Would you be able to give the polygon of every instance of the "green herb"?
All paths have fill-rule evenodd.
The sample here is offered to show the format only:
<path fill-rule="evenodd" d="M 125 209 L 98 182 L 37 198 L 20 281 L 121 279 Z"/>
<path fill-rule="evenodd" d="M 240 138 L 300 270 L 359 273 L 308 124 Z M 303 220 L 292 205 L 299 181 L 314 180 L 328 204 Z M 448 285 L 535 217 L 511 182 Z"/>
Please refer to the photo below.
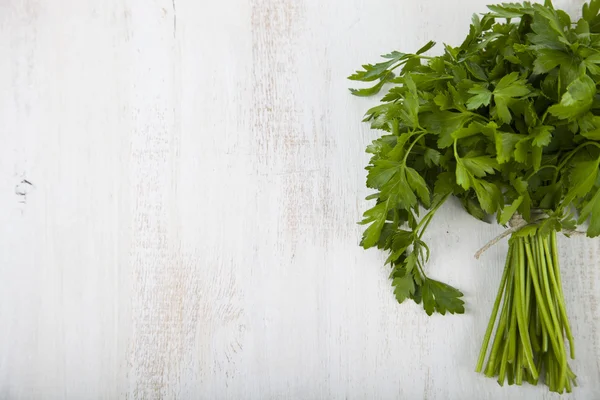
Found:
<path fill-rule="evenodd" d="M 368 110 L 364 121 L 383 133 L 366 149 L 372 156 L 367 169 L 367 186 L 376 191 L 367 198 L 375 203 L 364 214 L 362 222 L 366 227 L 361 244 L 365 248 L 376 247 L 389 253 L 386 263 L 391 266 L 391 280 L 398 303 L 409 298 L 422 305 L 427 313 L 464 313 L 461 291 L 427 276 L 425 269 L 430 250 L 422 238 L 436 212 L 450 196 L 458 198 L 466 211 L 481 221 L 495 214 L 497 222 L 504 225 L 512 221 L 514 226 L 505 271 L 477 368 L 482 369 L 497 314 L 501 310 L 485 374 L 498 377 L 500 383 L 537 382 L 542 373 L 550 389 L 557 392 L 570 391 L 575 382 L 567 361 L 566 334 L 572 357 L 574 353 L 561 286 L 555 235 L 557 231 L 571 234 L 577 225 L 589 221 L 587 236 L 594 237 L 600 235 L 600 94 L 596 86 L 600 78 L 600 0 L 594 0 L 583 6 L 582 18 L 575 21 L 548 1 L 543 5 L 526 2 L 489 6 L 490 12 L 473 16 L 468 35 L 459 47 L 445 45 L 441 56 L 425 56 L 435 45 L 431 41 L 413 54 L 394 51 L 383 56 L 383 63 L 365 65 L 348 79 L 372 83 L 371 88 L 350 90 L 356 96 L 371 96 L 388 87 L 381 104 Z"/>

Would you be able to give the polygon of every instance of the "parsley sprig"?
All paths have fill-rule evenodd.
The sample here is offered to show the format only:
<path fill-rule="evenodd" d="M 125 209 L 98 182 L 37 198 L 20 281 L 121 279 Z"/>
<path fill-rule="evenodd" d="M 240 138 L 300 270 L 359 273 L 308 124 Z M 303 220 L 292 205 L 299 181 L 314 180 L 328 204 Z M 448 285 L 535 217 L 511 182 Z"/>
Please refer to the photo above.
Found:
<path fill-rule="evenodd" d="M 431 41 L 414 53 L 390 52 L 381 63 L 364 65 L 348 79 L 372 83 L 370 87 L 350 90 L 356 96 L 372 96 L 386 88 L 382 103 L 368 110 L 364 121 L 383 133 L 366 148 L 371 157 L 367 168 L 367 186 L 375 191 L 367 199 L 375 201 L 360 223 L 366 225 L 361 244 L 365 248 L 376 247 L 388 252 L 392 284 L 398 303 L 410 299 L 422 305 L 427 313 L 464 313 L 462 293 L 453 287 L 428 277 L 424 270 L 431 251 L 423 240 L 423 235 L 437 211 L 450 196 L 458 198 L 466 211 L 480 221 L 493 217 L 504 226 L 517 214 L 529 224 L 513 235 L 507 262 L 512 287 L 498 295 L 509 303 L 503 318 L 506 326 L 524 335 L 507 343 L 507 356 L 499 355 L 487 372 L 503 377 L 527 371 L 530 380 L 538 380 L 532 366 L 533 358 L 550 357 L 546 363 L 548 371 L 557 371 L 551 390 L 569 390 L 572 377 L 566 365 L 565 346 L 559 346 L 559 338 L 568 327 L 561 290 L 552 285 L 528 293 L 533 300 L 512 289 L 520 284 L 533 286 L 531 269 L 549 274 L 549 268 L 559 265 L 551 239 L 557 230 L 569 232 L 587 221 L 587 237 L 600 236 L 600 94 L 597 89 L 600 78 L 600 0 L 583 5 L 582 18 L 575 21 L 548 0 L 542 5 L 524 2 L 488 6 L 489 13 L 473 16 L 467 36 L 457 48 L 445 43 L 440 56 L 424 55 L 436 45 Z M 531 312 L 544 309 L 555 311 L 554 319 L 540 322 L 545 332 L 524 333 Z M 539 355 L 529 341 L 553 335 L 554 350 L 541 348 Z M 521 351 L 523 363 L 511 373 L 507 361 L 512 369 L 512 351 Z M 517 282 L 521 270 L 528 272 Z"/>
<path fill-rule="evenodd" d="M 365 121 L 385 133 L 366 148 L 372 157 L 368 166 L 367 186 L 377 191 L 369 197 L 376 204 L 365 212 L 362 223 L 367 225 L 361 244 L 364 248 L 377 247 L 390 252 L 386 262 L 392 265 L 392 282 L 398 302 L 410 298 L 422 304 L 429 315 L 434 311 L 460 313 L 464 311 L 460 291 L 427 277 L 423 269 L 429 250 L 421 238 L 436 210 L 451 195 L 459 199 L 468 213 L 481 220 L 495 214 L 498 223 L 505 224 L 516 211 L 530 221 L 532 207 L 546 210 L 555 229 L 573 225 L 572 215 L 579 214 L 579 222 L 590 219 L 588 236 L 600 235 L 600 200 L 598 170 L 600 151 L 600 97 L 597 91 L 597 82 L 600 75 L 600 0 L 584 5 L 583 18 L 574 24 L 565 12 L 553 8 L 551 4 L 514 3 L 491 6 L 488 14 L 473 16 L 468 35 L 459 47 L 445 45 L 442 56 L 424 56 L 435 44 L 432 40 L 413 54 L 395 51 L 383 56 L 384 62 L 365 65 L 348 79 L 378 83 L 366 89 L 350 89 L 357 96 L 376 95 L 387 83 L 391 85 L 380 104 L 367 111 Z M 430 210 L 419 222 L 419 211 L 423 208 Z"/>

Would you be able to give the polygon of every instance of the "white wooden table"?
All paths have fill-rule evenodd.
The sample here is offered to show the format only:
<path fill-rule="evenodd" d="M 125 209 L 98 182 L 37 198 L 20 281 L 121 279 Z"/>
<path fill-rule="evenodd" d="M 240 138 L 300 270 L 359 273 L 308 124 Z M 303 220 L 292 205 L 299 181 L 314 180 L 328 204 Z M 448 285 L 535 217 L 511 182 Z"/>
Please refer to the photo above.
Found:
<path fill-rule="evenodd" d="M 386 255 L 357 247 L 362 230 L 356 223 L 365 207 L 365 145 L 377 135 L 359 122 L 364 111 L 377 100 L 350 97 L 346 75 L 392 49 L 413 51 L 430 39 L 458 44 L 465 35 L 472 13 L 485 11 L 485 0 L 54 0 L 0 0 L 0 399 L 559 399 L 542 386 L 504 387 L 472 371 L 499 281 L 506 243 L 497 246 L 476 263 L 472 253 L 503 228 L 474 221 L 455 204 L 446 205 L 427 234 L 433 253 L 428 269 L 432 275 L 465 291 L 466 315 L 428 318 L 417 305 L 395 303 L 383 263 Z M 569 399 L 600 399 L 600 247 L 597 240 L 577 238 L 560 240 L 567 305 L 576 340 L 578 358 L 573 364 L 581 385 Z M 576 15 L 582 0 L 557 2 Z"/>

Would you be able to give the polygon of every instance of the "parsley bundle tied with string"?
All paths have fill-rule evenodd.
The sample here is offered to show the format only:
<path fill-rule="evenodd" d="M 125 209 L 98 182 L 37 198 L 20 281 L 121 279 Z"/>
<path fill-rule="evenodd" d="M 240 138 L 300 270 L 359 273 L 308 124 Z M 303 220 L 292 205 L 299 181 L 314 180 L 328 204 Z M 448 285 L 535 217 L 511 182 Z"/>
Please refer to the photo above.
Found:
<path fill-rule="evenodd" d="M 425 56 L 434 45 L 432 41 L 412 55 L 395 51 L 385 55 L 382 63 L 365 65 L 349 79 L 377 83 L 368 89 L 351 89 L 354 96 L 376 95 L 387 83 L 392 85 L 380 104 L 367 111 L 365 121 L 385 133 L 366 148 L 372 156 L 367 169 L 367 186 L 377 191 L 366 199 L 375 201 L 360 223 L 367 225 L 361 243 L 364 248 L 376 247 L 388 251 L 392 284 L 398 303 L 410 299 L 423 306 L 427 313 L 464 313 L 461 291 L 427 276 L 424 266 L 431 252 L 422 237 L 438 209 L 451 195 L 459 199 L 467 212 L 481 221 L 494 214 L 499 225 L 511 222 L 509 248 L 504 271 L 476 369 L 504 384 L 536 383 L 541 379 L 554 392 L 569 392 L 577 382 L 566 358 L 574 358 L 574 346 L 562 289 L 556 233 L 573 234 L 581 223 L 588 221 L 586 236 L 593 237 L 600 235 L 600 95 L 597 86 L 600 76 L 600 0 L 594 0 L 583 6 L 582 18 L 574 23 L 566 12 L 554 8 L 549 0 L 543 5 L 525 2 L 489 6 L 490 12 L 480 17 L 474 14 L 467 38 L 458 48 L 445 45 L 442 56 Z"/>

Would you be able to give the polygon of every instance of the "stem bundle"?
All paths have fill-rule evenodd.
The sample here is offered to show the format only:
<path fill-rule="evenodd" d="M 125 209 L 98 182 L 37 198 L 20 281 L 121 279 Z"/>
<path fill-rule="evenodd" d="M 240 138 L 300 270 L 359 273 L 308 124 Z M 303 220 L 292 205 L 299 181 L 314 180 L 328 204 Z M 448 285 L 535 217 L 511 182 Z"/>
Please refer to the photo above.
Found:
<path fill-rule="evenodd" d="M 576 383 L 576 377 L 568 365 L 566 337 L 569 343 L 570 357 L 574 359 L 574 343 L 567 317 L 560 274 L 556 238 L 556 231 L 546 235 L 537 233 L 532 236 L 512 235 L 500 286 L 484 338 L 476 369 L 477 373 L 482 371 L 494 327 L 496 328 L 484 373 L 489 377 L 497 377 L 500 385 L 507 381 L 510 385 L 515 384 L 520 385 L 524 380 L 535 385 L 541 377 L 552 391 L 560 393 L 569 392 Z"/>

